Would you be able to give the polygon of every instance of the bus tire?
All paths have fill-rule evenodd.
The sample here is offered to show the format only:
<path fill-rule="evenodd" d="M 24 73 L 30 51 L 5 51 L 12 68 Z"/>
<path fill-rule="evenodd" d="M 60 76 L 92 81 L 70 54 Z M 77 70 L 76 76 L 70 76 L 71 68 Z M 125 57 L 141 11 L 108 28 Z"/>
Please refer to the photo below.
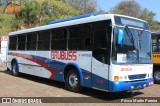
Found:
<path fill-rule="evenodd" d="M 11 71 L 13 76 L 19 76 L 18 64 L 17 66 L 16 62 L 13 62 L 12 65 L 12 70 Z"/>
<path fill-rule="evenodd" d="M 154 82 L 155 83 L 160 84 L 160 71 L 156 70 L 156 72 L 155 70 L 153 74 Z"/>
<path fill-rule="evenodd" d="M 74 68 L 72 68 L 68 70 L 65 81 L 65 88 L 68 90 L 75 92 L 79 92 L 81 90 L 80 81 L 80 77 L 78 71 Z"/>

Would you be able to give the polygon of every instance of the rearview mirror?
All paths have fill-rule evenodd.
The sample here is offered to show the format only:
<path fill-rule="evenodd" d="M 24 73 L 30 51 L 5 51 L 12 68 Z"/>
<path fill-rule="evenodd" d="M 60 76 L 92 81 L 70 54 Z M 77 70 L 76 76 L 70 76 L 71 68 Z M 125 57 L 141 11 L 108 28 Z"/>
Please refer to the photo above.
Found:
<path fill-rule="evenodd" d="M 124 30 L 123 29 L 119 29 L 118 32 L 118 44 L 122 44 L 123 42 L 124 34 Z"/>

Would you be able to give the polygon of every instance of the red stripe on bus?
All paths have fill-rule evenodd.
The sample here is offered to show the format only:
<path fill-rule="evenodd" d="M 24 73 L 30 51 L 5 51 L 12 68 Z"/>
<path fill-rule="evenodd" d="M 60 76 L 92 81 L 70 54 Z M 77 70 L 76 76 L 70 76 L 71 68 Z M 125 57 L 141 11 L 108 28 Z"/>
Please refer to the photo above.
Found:
<path fill-rule="evenodd" d="M 49 78 L 49 79 L 53 79 L 55 75 L 55 70 L 51 68 L 46 64 L 45 63 L 40 61 L 36 59 L 30 58 L 27 56 L 20 56 L 16 54 L 12 54 L 14 53 L 10 54 L 10 55 L 22 58 L 29 60 L 38 64 L 42 66 L 51 72 L 52 74 Z"/>

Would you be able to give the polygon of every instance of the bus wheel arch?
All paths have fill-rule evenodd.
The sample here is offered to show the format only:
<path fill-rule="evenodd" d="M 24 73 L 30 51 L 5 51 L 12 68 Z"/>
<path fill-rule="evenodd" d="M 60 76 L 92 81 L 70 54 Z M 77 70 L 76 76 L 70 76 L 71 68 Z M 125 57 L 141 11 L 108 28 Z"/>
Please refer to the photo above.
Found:
<path fill-rule="evenodd" d="M 71 65 L 67 65 L 64 70 L 64 74 L 65 86 L 66 89 L 74 92 L 79 92 L 82 88 L 82 81 L 83 83 L 82 78 L 82 73 L 80 68 L 72 64 L 73 65 L 69 64 Z"/>
<path fill-rule="evenodd" d="M 13 76 L 19 76 L 19 68 L 17 59 L 13 58 L 15 59 L 12 59 L 11 64 L 11 72 Z"/>

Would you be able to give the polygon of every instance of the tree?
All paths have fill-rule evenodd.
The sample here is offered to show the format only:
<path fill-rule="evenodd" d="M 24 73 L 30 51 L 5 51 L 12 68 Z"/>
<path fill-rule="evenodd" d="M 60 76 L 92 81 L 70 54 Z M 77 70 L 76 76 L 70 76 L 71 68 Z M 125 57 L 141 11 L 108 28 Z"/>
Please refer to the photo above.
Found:
<path fill-rule="evenodd" d="M 100 9 L 101 10 L 99 10 L 95 13 L 100 14 L 107 14 L 109 13 L 105 11 Z"/>
<path fill-rule="evenodd" d="M 80 14 L 91 13 L 96 13 L 97 11 L 97 1 L 95 0 L 60 0 L 62 1 L 73 7 L 77 10 L 78 10 Z"/>
<path fill-rule="evenodd" d="M 142 8 L 140 6 L 136 1 L 132 0 L 126 0 L 128 1 L 123 1 L 118 4 L 116 4 L 118 5 L 114 7 L 109 11 L 112 13 L 126 15 L 134 17 L 139 17 L 140 16 L 142 12 Z"/>
<path fill-rule="evenodd" d="M 21 10 L 20 14 L 3 14 L 4 8 L 6 8 L 7 7 L 0 6 L 0 36 L 7 35 L 8 35 L 9 32 L 19 30 L 28 28 L 38 26 L 49 24 L 47 23 L 54 20 L 56 20 L 64 18 L 71 17 L 79 14 L 79 12 L 77 10 L 72 7 L 68 5 L 63 2 L 61 2 L 58 0 L 24 0 L 20 2 L 20 0 L 13 0 L 12 3 L 12 5 L 15 5 L 15 3 L 19 3 L 17 1 L 21 4 Z"/>
<path fill-rule="evenodd" d="M 40 8 L 39 10 L 40 6 L 39 3 L 36 1 L 31 1 L 33 2 L 26 1 L 24 5 L 21 6 L 21 12 L 22 13 L 18 14 L 15 15 L 18 20 L 23 20 L 23 21 L 26 26 L 27 27 L 31 27 L 35 26 L 35 25 L 38 21 L 37 15 L 40 14 Z"/>
<path fill-rule="evenodd" d="M 27 0 L 24 5 L 21 5 L 21 12 L 22 13 L 15 15 L 16 16 L 16 20 L 18 20 L 20 24 L 18 25 L 23 25 L 23 27 L 28 28 L 42 25 L 46 25 L 48 22 L 53 20 L 60 19 L 73 16 L 78 14 L 78 11 L 62 2 L 61 2 L 58 0 L 35 0 L 29 1 Z M 20 28 L 22 27 L 17 27 Z"/>
<path fill-rule="evenodd" d="M 126 0 L 128 1 L 123 1 L 121 2 L 116 6 L 111 9 L 110 12 L 111 13 L 126 15 L 142 19 L 148 22 L 150 26 L 152 31 L 158 30 L 158 29 L 160 25 L 160 24 L 153 18 L 157 15 L 151 11 L 150 11 L 147 9 L 146 8 L 144 9 L 134 0 Z"/>
<path fill-rule="evenodd" d="M 149 10 L 145 8 L 142 12 L 140 16 L 141 17 L 137 17 L 144 20 L 148 22 L 149 23 L 152 30 L 153 31 L 155 31 L 160 30 L 159 27 L 160 25 L 158 21 L 155 21 L 154 17 L 157 15 L 151 11 L 149 11 Z"/>
<path fill-rule="evenodd" d="M 0 6 L 0 37 L 6 35 L 8 35 L 9 32 L 13 30 L 12 29 L 11 27 L 13 23 L 14 15 L 12 15 L 2 14 L 3 8 L 4 7 Z"/>
<path fill-rule="evenodd" d="M 61 2 L 58 0 L 46 0 L 48 1 L 44 0 L 39 0 L 39 2 L 41 6 L 41 12 L 39 17 L 41 17 L 41 21 L 42 20 L 40 25 L 42 25 L 46 24 L 50 21 L 53 21 L 54 20 L 66 18 L 78 15 L 79 13 L 77 10 L 72 7 L 68 5 L 63 2 Z"/>

